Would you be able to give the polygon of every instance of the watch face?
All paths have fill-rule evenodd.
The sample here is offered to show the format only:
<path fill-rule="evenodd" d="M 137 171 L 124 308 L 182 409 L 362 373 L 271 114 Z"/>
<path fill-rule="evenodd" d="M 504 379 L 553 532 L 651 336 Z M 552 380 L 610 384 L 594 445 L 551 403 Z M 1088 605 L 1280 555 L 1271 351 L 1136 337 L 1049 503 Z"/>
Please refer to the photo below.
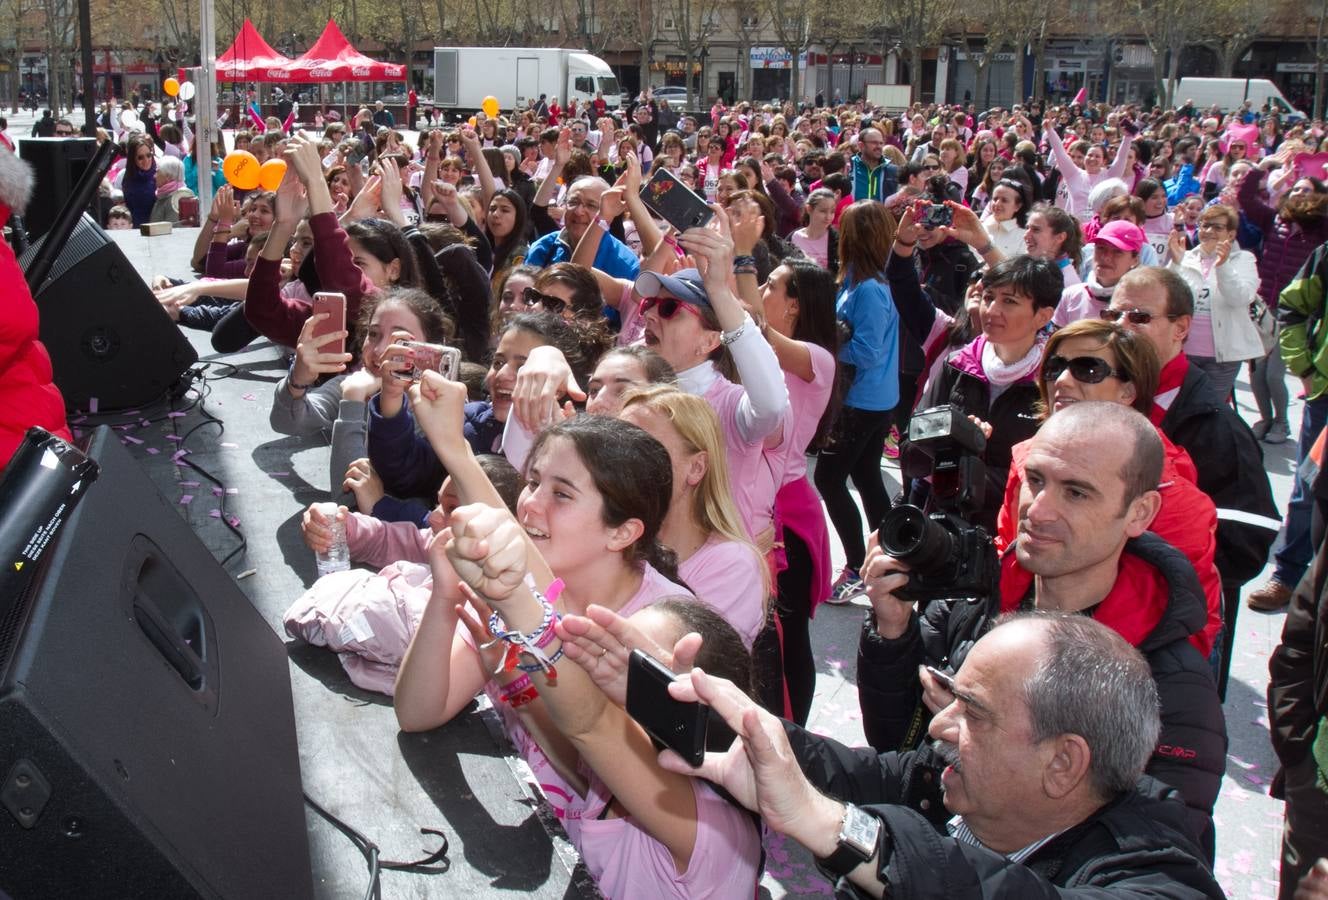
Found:
<path fill-rule="evenodd" d="M 882 821 L 855 806 L 849 805 L 840 837 L 841 844 L 848 844 L 861 853 L 864 860 L 868 859 L 875 853 Z"/>

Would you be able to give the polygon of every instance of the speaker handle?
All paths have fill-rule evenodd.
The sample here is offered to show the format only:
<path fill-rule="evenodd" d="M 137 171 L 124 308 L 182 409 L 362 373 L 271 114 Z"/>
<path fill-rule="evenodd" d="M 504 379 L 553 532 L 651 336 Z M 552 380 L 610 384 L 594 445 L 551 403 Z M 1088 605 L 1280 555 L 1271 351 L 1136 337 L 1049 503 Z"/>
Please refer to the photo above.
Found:
<path fill-rule="evenodd" d="M 151 598 L 140 595 L 136 596 L 133 607 L 135 620 L 144 634 L 165 660 L 195 692 L 201 690 L 204 682 L 202 660 L 180 633 L 161 612 Z"/>

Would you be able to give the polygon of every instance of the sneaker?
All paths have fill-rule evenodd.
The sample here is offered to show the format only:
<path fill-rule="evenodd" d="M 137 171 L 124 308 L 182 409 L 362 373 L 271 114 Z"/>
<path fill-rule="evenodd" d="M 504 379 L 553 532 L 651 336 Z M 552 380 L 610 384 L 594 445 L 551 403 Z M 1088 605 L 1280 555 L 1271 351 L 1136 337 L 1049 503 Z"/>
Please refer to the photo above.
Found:
<path fill-rule="evenodd" d="M 895 461 L 899 460 L 900 450 L 899 446 L 901 437 L 896 427 L 892 426 L 890 431 L 884 442 L 883 457 L 888 460 Z"/>
<path fill-rule="evenodd" d="M 1269 444 L 1282 444 L 1288 441 L 1290 434 L 1289 425 L 1285 422 L 1278 422 L 1274 421 L 1262 438 L 1263 442 Z"/>
<path fill-rule="evenodd" d="M 1278 612 L 1287 606 L 1294 589 L 1274 579 L 1269 581 L 1266 585 L 1250 594 L 1247 598 L 1247 606 L 1252 610 L 1264 612 Z"/>
<path fill-rule="evenodd" d="M 831 596 L 825 601 L 833 605 L 842 605 L 847 604 L 857 597 L 865 594 L 866 589 L 864 583 L 856 571 L 845 566 L 832 586 Z"/>
<path fill-rule="evenodd" d="M 1262 419 L 1251 426 L 1251 430 L 1256 440 L 1262 441 L 1269 431 L 1273 423 L 1272 420 Z"/>

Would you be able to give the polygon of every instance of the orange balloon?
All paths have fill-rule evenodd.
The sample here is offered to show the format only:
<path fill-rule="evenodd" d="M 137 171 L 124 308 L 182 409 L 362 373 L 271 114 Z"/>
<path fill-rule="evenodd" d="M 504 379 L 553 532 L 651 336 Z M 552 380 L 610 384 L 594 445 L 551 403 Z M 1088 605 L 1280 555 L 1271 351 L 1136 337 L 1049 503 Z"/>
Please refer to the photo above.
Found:
<path fill-rule="evenodd" d="M 228 154 L 223 161 L 223 173 L 228 183 L 238 189 L 246 191 L 258 188 L 260 181 L 260 166 L 256 157 L 250 152 L 243 150 L 236 150 Z"/>
<path fill-rule="evenodd" d="M 282 159 L 274 158 L 263 162 L 259 168 L 259 184 L 264 190 L 271 191 L 277 190 L 287 170 L 287 163 Z"/>
<path fill-rule="evenodd" d="M 500 111 L 500 107 L 499 102 L 496 97 L 491 95 L 485 97 L 482 102 L 482 109 L 488 118 L 497 118 Z"/>
<path fill-rule="evenodd" d="M 475 127 L 477 123 L 477 120 L 475 116 L 471 116 L 468 120 L 468 124 L 472 127 Z"/>
<path fill-rule="evenodd" d="M 173 77 L 169 77 L 165 79 L 163 86 L 164 92 L 168 95 L 174 97 L 179 93 L 180 85 L 179 81 Z"/>

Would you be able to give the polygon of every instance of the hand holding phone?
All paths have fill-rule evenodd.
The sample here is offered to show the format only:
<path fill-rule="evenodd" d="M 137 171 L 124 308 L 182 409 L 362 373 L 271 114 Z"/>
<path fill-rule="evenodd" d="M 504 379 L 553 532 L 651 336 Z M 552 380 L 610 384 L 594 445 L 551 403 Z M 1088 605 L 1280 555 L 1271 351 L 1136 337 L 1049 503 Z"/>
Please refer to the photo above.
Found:
<path fill-rule="evenodd" d="M 661 663 L 637 648 L 629 655 L 626 712 L 640 724 L 658 745 L 674 750 L 694 768 L 704 761 L 709 708 L 697 702 L 678 701 L 669 694 L 668 685 L 676 680 L 676 675 Z"/>
<path fill-rule="evenodd" d="M 694 227 L 704 227 L 713 218 L 714 212 L 702 197 L 690 189 L 665 168 L 659 166 L 641 190 L 640 197 L 645 204 L 680 233 Z"/>
<path fill-rule="evenodd" d="M 403 370 L 394 372 L 394 377 L 403 381 L 418 381 L 425 371 L 436 371 L 449 381 L 457 381 L 461 358 L 459 350 L 443 345 L 412 341 L 404 341 L 399 344 L 408 351 L 409 366 Z"/>
<path fill-rule="evenodd" d="M 334 333 L 346 331 L 346 321 L 347 299 L 343 293 L 331 292 L 317 292 L 314 296 L 312 306 L 312 315 L 327 314 L 328 318 L 314 325 L 312 336 L 315 340 Z M 344 354 L 346 350 L 345 338 L 343 336 L 339 341 L 319 345 L 319 350 L 324 353 Z"/>

